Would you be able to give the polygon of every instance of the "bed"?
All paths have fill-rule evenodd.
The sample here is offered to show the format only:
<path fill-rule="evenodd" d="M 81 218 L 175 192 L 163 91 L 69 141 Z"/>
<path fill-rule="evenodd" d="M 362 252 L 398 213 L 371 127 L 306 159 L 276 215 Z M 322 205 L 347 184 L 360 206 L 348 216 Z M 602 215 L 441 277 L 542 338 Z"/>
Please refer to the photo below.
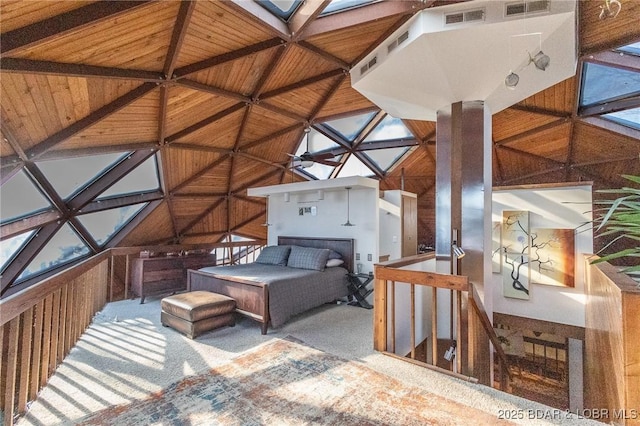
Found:
<path fill-rule="evenodd" d="M 332 302 L 348 295 L 348 283 L 347 272 L 353 271 L 354 251 L 354 240 L 341 238 L 295 237 L 279 236 L 277 246 L 266 247 L 256 261 L 249 264 L 207 267 L 187 272 L 187 291 L 205 290 L 230 296 L 236 300 L 237 312 L 261 323 L 261 334 L 266 334 L 269 326 L 279 327 L 293 316 L 326 303 Z M 340 258 L 344 263 L 338 266 L 313 269 L 319 265 L 306 266 L 309 253 L 317 254 L 317 249 L 329 249 L 332 258 Z M 285 263 L 278 257 L 286 251 L 286 247 L 291 247 Z M 318 263 L 322 261 L 314 258 L 312 262 Z M 273 260 L 267 253 L 274 255 Z"/>

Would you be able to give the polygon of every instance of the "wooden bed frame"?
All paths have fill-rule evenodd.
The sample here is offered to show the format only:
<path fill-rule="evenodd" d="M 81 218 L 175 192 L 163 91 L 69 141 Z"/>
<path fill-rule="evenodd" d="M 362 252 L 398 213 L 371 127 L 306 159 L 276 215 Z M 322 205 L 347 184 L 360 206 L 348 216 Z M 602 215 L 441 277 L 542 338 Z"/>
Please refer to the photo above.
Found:
<path fill-rule="evenodd" d="M 187 291 L 204 290 L 226 295 L 235 299 L 237 307 L 236 312 L 253 319 L 261 323 L 261 331 L 263 335 L 267 333 L 270 318 L 269 311 L 269 302 L 268 285 L 240 279 L 234 280 L 228 280 L 216 277 L 204 271 L 188 269 L 187 274 Z M 354 240 L 345 238 L 294 237 L 290 236 L 278 236 L 278 245 L 296 245 L 305 247 L 322 248 L 330 249 L 340 253 L 345 263 L 344 267 L 351 273 L 354 269 Z"/>

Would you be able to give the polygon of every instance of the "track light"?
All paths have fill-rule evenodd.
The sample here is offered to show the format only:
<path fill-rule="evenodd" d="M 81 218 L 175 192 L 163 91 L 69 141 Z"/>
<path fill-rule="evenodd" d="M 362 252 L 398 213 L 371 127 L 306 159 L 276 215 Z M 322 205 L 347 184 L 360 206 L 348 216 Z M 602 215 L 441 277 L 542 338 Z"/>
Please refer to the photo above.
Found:
<path fill-rule="evenodd" d="M 519 76 L 515 73 L 512 70 L 507 76 L 505 79 L 505 83 L 506 87 L 513 90 L 518 83 L 519 81 Z"/>
<path fill-rule="evenodd" d="M 549 56 L 545 54 L 540 50 L 535 56 L 531 57 L 529 53 L 530 58 L 530 62 L 528 63 L 534 63 L 534 64 L 538 70 L 539 69 L 543 71 L 549 66 L 550 60 Z"/>
<path fill-rule="evenodd" d="M 463 257 L 467 254 L 465 252 L 462 248 L 457 245 L 456 241 L 455 240 L 452 244 L 452 248 L 454 256 L 458 259 L 464 258 Z"/>

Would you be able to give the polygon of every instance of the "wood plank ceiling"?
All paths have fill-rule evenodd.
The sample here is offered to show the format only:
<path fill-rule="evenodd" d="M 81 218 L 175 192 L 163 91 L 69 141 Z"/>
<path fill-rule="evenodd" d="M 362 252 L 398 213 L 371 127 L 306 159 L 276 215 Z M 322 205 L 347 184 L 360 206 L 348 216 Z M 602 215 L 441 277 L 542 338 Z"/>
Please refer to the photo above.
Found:
<path fill-rule="evenodd" d="M 2 239 L 33 229 L 58 229 L 61 222 L 73 222 L 76 212 L 102 208 L 91 203 L 98 190 L 75 201 L 49 194 L 51 186 L 34 162 L 38 161 L 113 152 L 133 152 L 137 165 L 154 153 L 159 157 L 161 190 L 153 194 L 114 200 L 110 208 L 144 200 L 152 203 L 107 246 L 91 245 L 94 252 L 113 245 L 143 245 L 163 243 L 198 243 L 218 241 L 230 235 L 264 239 L 265 203 L 246 196 L 246 188 L 306 179 L 303 174 L 291 172 L 289 153 L 295 153 L 307 125 L 322 128 L 321 122 L 379 109 L 350 86 L 348 70 L 416 12 L 452 1 L 386 1 L 327 16 L 318 16 L 330 1 L 307 0 L 286 24 L 253 1 L 44 1 L 4 0 L 0 1 L 1 37 L 1 146 L 2 183 L 24 168 L 54 200 L 54 211 L 20 223 L 2 224 Z M 601 60 L 611 49 L 640 40 L 640 2 L 624 0 L 622 11 L 615 19 L 599 20 L 602 1 L 578 2 L 580 59 L 576 75 L 493 116 L 493 178 L 495 186 L 557 182 L 593 181 L 596 188 L 621 186 L 620 173 L 640 174 L 639 155 L 640 132 L 592 116 L 581 116 L 577 104 L 583 62 Z M 434 242 L 435 122 L 404 121 L 415 138 L 404 144 L 412 147 L 399 163 L 380 175 L 381 189 L 405 189 L 419 195 L 419 238 L 427 246 Z M 103 189 L 118 179 L 113 177 L 103 182 Z M 630 68 L 640 70 L 636 57 Z"/>

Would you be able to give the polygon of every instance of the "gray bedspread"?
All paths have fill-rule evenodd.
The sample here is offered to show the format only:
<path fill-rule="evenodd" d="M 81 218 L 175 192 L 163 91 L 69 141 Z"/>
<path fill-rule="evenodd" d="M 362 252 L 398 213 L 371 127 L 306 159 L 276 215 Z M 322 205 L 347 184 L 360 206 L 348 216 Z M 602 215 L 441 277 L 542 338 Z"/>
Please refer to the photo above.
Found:
<path fill-rule="evenodd" d="M 323 271 L 319 271 L 256 263 L 238 265 L 209 267 L 199 269 L 220 279 L 232 281 L 250 281 L 268 284 L 270 321 L 272 327 L 278 327 L 284 323 L 293 316 L 313 308 L 346 296 L 348 292 L 347 270 L 340 267 L 327 268 Z"/>

